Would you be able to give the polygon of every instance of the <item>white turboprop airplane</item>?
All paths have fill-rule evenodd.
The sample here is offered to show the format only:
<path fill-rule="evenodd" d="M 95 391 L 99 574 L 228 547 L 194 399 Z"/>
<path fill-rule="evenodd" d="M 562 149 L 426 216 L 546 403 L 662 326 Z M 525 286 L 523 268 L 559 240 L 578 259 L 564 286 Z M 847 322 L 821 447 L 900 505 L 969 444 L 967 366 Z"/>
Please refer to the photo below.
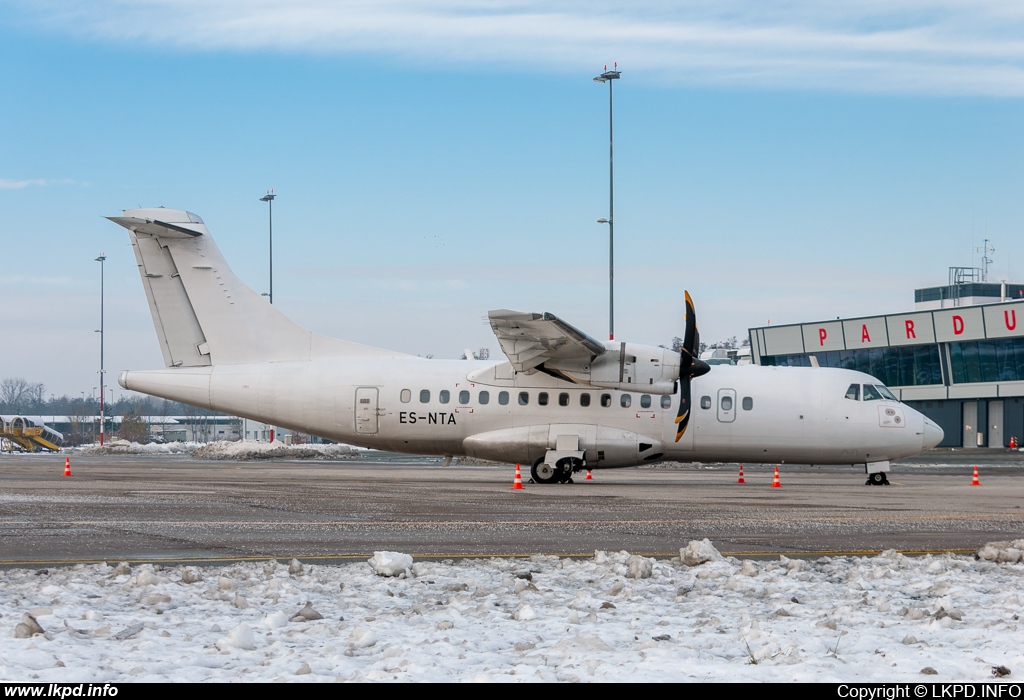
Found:
<path fill-rule="evenodd" d="M 597 341 L 551 314 L 490 311 L 489 320 L 508 362 L 431 360 L 317 335 L 295 324 L 238 279 L 228 267 L 201 218 L 187 211 L 159 208 L 132 209 L 111 220 L 128 229 L 167 369 L 122 372 L 118 383 L 128 389 L 365 447 L 406 453 L 472 457 L 532 465 L 531 476 L 539 483 L 567 482 L 577 470 L 636 466 L 663 460 L 864 465 L 870 484 L 886 484 L 890 461 L 917 454 L 940 443 L 944 433 L 934 422 L 903 404 L 872 376 L 844 369 L 709 365 L 695 358 L 699 341 L 694 310 L 688 294 L 685 338 L 682 351 L 629 343 Z"/>

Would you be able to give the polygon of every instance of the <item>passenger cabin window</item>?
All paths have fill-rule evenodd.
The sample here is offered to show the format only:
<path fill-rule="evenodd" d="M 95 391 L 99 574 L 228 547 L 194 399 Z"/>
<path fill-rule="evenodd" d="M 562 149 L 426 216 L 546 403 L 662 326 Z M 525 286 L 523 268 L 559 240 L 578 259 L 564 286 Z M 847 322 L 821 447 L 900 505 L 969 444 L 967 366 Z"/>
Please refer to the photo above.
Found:
<path fill-rule="evenodd" d="M 549 396 L 547 392 L 540 392 L 538 396 L 538 404 L 542 406 L 548 405 L 549 400 Z"/>
<path fill-rule="evenodd" d="M 498 401 L 500 405 L 507 405 L 509 402 L 509 392 L 505 391 L 501 391 L 498 396 Z"/>
<path fill-rule="evenodd" d="M 743 410 L 750 411 L 753 407 L 753 401 L 752 397 L 744 397 L 742 400 L 742 406 Z"/>
<path fill-rule="evenodd" d="M 489 391 L 480 391 L 478 399 L 481 405 L 487 405 L 489 402 Z"/>
<path fill-rule="evenodd" d="M 660 402 L 662 408 L 666 409 L 671 408 L 672 402 L 672 397 L 667 395 L 662 395 Z"/>
<path fill-rule="evenodd" d="M 464 390 L 459 392 L 459 401 L 460 405 L 467 405 L 470 401 L 470 391 Z"/>
<path fill-rule="evenodd" d="M 712 405 L 712 401 L 710 396 L 703 396 L 700 401 L 701 409 L 710 409 Z"/>
<path fill-rule="evenodd" d="M 725 395 L 720 398 L 720 406 L 723 411 L 728 411 L 732 410 L 733 406 L 733 401 L 732 397 L 728 395 Z"/>
<path fill-rule="evenodd" d="M 425 389 L 420 391 L 420 403 L 429 403 L 430 399 L 430 391 Z"/>
<path fill-rule="evenodd" d="M 450 397 L 450 392 L 447 390 L 443 390 L 439 392 L 439 399 L 440 403 L 445 404 L 449 403 Z"/>
<path fill-rule="evenodd" d="M 570 402 L 570 398 L 568 393 L 560 393 L 558 399 L 558 406 L 568 406 Z"/>
<path fill-rule="evenodd" d="M 529 396 L 528 392 L 519 392 L 518 399 L 518 403 L 523 406 L 528 405 L 529 401 Z"/>
<path fill-rule="evenodd" d="M 580 396 L 580 406 L 585 407 L 589 406 L 591 402 L 591 398 L 589 393 L 582 393 Z"/>
<path fill-rule="evenodd" d="M 611 395 L 609 394 L 602 394 L 600 401 L 602 407 L 610 407 L 612 402 Z"/>
<path fill-rule="evenodd" d="M 622 394 L 620 398 L 620 405 L 624 408 L 629 408 L 631 404 L 631 394 Z"/>
<path fill-rule="evenodd" d="M 402 403 L 409 403 L 411 400 L 411 390 L 407 389 L 403 389 L 400 395 L 400 399 Z"/>
<path fill-rule="evenodd" d="M 850 400 L 859 401 L 860 393 L 860 384 L 851 384 L 848 389 L 846 393 L 845 398 Z"/>
<path fill-rule="evenodd" d="M 645 394 L 641 396 L 640 401 L 641 408 L 647 409 L 651 407 L 651 396 Z"/>
<path fill-rule="evenodd" d="M 871 385 L 865 384 L 863 387 L 863 401 L 882 400 L 882 395 L 875 387 Z"/>

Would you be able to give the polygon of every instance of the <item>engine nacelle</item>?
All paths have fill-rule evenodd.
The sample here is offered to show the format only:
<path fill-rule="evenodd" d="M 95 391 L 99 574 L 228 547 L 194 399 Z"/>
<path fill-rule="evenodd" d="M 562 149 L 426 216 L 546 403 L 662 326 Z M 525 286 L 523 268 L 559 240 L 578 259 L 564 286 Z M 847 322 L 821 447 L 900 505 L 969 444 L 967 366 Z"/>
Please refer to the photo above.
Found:
<path fill-rule="evenodd" d="M 550 457 L 556 464 L 559 457 L 570 456 L 586 461 L 587 468 L 627 467 L 658 461 L 664 456 L 664 446 L 659 440 L 634 432 L 608 426 L 589 424 L 543 424 L 504 429 L 472 435 L 464 440 L 463 445 L 467 455 L 500 462 L 519 462 L 531 464 L 540 457 Z"/>
<path fill-rule="evenodd" d="M 669 395 L 675 393 L 677 381 L 680 375 L 680 356 L 678 352 L 660 347 L 621 342 L 605 342 L 606 351 L 588 363 L 576 362 L 548 362 L 543 366 L 545 370 L 558 372 L 573 382 L 604 388 L 627 391 L 638 391 L 654 394 Z"/>

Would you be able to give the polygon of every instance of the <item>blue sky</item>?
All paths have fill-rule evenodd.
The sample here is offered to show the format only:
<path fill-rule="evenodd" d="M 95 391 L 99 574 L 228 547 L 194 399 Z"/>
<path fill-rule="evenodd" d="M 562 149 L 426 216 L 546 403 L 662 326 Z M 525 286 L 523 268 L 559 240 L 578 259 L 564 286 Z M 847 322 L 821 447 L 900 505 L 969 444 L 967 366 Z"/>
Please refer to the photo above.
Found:
<path fill-rule="evenodd" d="M 949 265 L 971 265 L 986 233 L 996 248 L 991 278 L 1024 281 L 1024 108 L 1024 9 L 1011 2 L 808 2 L 592 2 L 373 2 L 189 0 L 27 2 L 0 0 L 0 54 L 4 67 L 0 151 L 0 236 L 5 264 L 0 272 L 0 375 L 45 382 L 48 393 L 89 394 L 98 383 L 99 252 L 106 252 L 108 385 L 120 370 L 162 365 L 127 236 L 102 218 L 136 206 L 181 207 L 202 215 L 235 271 L 259 292 L 267 288 L 267 211 L 259 196 L 275 187 L 275 303 L 298 321 L 321 333 L 418 354 L 457 358 L 465 347 L 499 349 L 484 320 L 488 308 L 551 311 L 599 338 L 607 332 L 607 229 L 594 220 L 607 215 L 607 89 L 590 79 L 617 59 L 623 78 L 615 84 L 616 206 L 616 338 L 657 345 L 682 332 L 682 289 L 692 292 L 706 341 L 744 334 L 749 326 L 910 309 L 915 286 L 943 283 Z"/>

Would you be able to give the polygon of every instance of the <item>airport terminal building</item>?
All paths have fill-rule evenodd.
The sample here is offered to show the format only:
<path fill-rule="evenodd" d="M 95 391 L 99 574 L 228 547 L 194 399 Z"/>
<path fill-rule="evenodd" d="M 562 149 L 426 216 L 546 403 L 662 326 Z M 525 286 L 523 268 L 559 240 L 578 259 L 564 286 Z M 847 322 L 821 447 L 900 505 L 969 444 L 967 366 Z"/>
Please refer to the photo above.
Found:
<path fill-rule="evenodd" d="M 916 290 L 916 311 L 912 312 L 788 325 L 750 328 L 752 362 L 768 366 L 812 366 L 850 368 L 870 374 L 885 383 L 900 399 L 938 423 L 946 433 L 941 447 L 1008 447 L 1012 440 L 1024 440 L 1024 299 L 1024 286 L 977 283 Z"/>

